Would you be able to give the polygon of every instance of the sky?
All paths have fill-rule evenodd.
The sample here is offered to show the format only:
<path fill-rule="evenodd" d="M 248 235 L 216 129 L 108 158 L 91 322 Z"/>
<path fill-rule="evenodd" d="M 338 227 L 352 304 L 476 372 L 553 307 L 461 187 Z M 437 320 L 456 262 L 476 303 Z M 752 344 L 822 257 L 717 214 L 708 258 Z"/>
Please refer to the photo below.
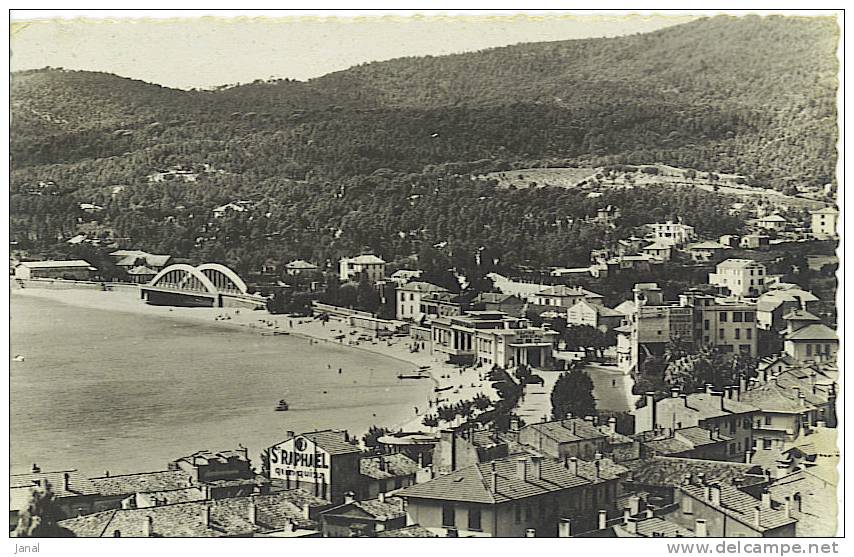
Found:
<path fill-rule="evenodd" d="M 308 79 L 363 63 L 406 56 L 441 55 L 520 43 L 612 36 L 648 32 L 695 19 L 688 15 L 549 15 L 536 17 L 516 15 L 491 16 L 475 15 L 448 17 L 433 16 L 313 17 L 200 17 L 177 19 L 40 19 L 18 20 L 13 12 L 10 68 L 14 71 L 48 66 L 106 72 L 176 88 L 201 88 L 273 78 Z"/>

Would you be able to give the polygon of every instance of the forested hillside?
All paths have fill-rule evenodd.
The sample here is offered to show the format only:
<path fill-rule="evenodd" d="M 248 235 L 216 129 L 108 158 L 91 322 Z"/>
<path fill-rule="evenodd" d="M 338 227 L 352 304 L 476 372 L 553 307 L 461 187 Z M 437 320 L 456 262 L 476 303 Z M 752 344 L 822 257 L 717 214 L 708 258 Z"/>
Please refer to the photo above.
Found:
<path fill-rule="evenodd" d="M 106 74 L 46 69 L 12 75 L 11 181 L 12 235 L 31 247 L 43 249 L 80 230 L 78 202 L 104 204 L 95 226 L 139 245 L 191 258 L 218 257 L 234 264 L 236 259 L 299 256 L 319 258 L 370 245 L 390 257 L 411 254 L 422 244 L 448 242 L 467 253 L 480 246 L 508 246 L 511 259 L 569 264 L 578 262 L 599 232 L 567 221 L 591 214 L 593 201 L 571 192 L 502 192 L 467 175 L 525 167 L 658 162 L 705 171 L 740 173 L 757 185 L 784 188 L 794 183 L 822 184 L 834 181 L 836 154 L 837 27 L 831 18 L 717 17 L 635 36 L 518 45 L 450 56 L 409 58 L 366 64 L 305 82 L 279 81 L 224 87 L 211 91 L 180 91 Z M 216 169 L 193 182 L 149 183 L 146 177 L 156 170 L 178 166 Z M 224 221 L 211 222 L 210 209 L 234 199 L 252 200 L 253 210 L 234 218 L 247 221 L 233 230 Z M 669 216 L 687 202 L 713 207 L 700 193 L 672 192 L 673 201 L 637 207 Z M 694 218 L 718 221 L 693 223 L 712 231 L 729 222 L 715 211 Z"/>

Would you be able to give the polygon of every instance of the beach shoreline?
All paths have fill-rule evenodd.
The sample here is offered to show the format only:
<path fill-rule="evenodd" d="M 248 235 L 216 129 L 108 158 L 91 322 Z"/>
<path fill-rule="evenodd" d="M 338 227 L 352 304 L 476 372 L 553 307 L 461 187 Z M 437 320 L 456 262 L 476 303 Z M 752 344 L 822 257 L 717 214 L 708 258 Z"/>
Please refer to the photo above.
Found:
<path fill-rule="evenodd" d="M 377 425 L 394 430 L 411 431 L 436 431 L 423 425 L 422 420 L 427 414 L 434 414 L 437 406 L 471 399 L 480 392 L 496 400 L 497 394 L 485 376 L 487 371 L 460 367 L 445 363 L 434 357 L 426 350 L 411 351 L 414 340 L 408 337 L 393 337 L 389 339 L 356 340 L 369 331 L 349 327 L 344 321 L 332 318 L 326 323 L 310 318 L 291 317 L 285 314 L 270 314 L 265 311 L 236 308 L 191 308 L 148 305 L 141 300 L 133 288 L 111 291 L 75 287 L 59 288 L 17 287 L 13 282 L 10 295 L 29 296 L 73 306 L 99 310 L 153 316 L 188 323 L 194 323 L 261 334 L 284 334 L 305 339 L 320 346 L 327 344 L 355 349 L 401 362 L 401 373 L 411 373 L 418 369 L 426 370 L 433 387 L 424 402 L 414 407 L 412 417 L 393 423 L 384 423 L 381 415 L 377 417 Z M 341 335 L 345 337 L 336 342 Z"/>

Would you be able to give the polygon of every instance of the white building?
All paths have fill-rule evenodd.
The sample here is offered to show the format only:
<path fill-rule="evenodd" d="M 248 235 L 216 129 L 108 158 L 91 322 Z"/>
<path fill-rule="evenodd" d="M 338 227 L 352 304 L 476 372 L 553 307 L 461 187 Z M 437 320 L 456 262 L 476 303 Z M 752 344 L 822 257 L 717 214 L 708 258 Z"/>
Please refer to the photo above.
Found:
<path fill-rule="evenodd" d="M 837 224 L 839 217 L 839 211 L 832 207 L 825 207 L 825 208 L 811 212 L 811 230 L 814 236 L 820 239 L 836 237 Z"/>
<path fill-rule="evenodd" d="M 651 238 L 656 241 L 661 241 L 672 246 L 680 246 L 694 239 L 695 235 L 694 227 L 677 222 L 668 221 L 664 223 L 654 223 L 645 225 L 651 230 Z"/>
<path fill-rule="evenodd" d="M 421 308 L 422 297 L 429 294 L 440 293 L 447 293 L 448 289 L 422 281 L 414 281 L 405 284 L 397 289 L 396 294 L 397 301 L 396 308 L 396 316 L 398 320 L 409 320 L 416 321 L 420 319 L 422 315 Z"/>
<path fill-rule="evenodd" d="M 339 279 L 344 282 L 355 280 L 360 273 L 365 273 L 370 282 L 374 283 L 384 278 L 386 261 L 374 255 L 366 254 L 351 258 L 342 258 L 339 263 Z"/>
<path fill-rule="evenodd" d="M 821 322 L 819 318 L 804 310 L 795 310 L 783 317 L 787 324 L 787 328 L 784 337 L 784 352 L 799 362 L 816 362 L 835 361 L 839 346 L 837 332 Z"/>
<path fill-rule="evenodd" d="M 756 261 L 748 259 L 728 259 L 716 265 L 716 273 L 709 274 L 709 284 L 716 286 L 728 288 L 731 294 L 738 297 L 757 297 L 767 290 L 765 283 L 766 269 L 764 265 Z"/>
<path fill-rule="evenodd" d="M 560 285 L 547 288 L 540 291 L 533 295 L 530 300 L 533 304 L 558 308 L 563 308 L 559 312 L 564 312 L 582 300 L 586 300 L 592 304 L 601 305 L 603 296 L 580 287 L 574 287 Z"/>
<path fill-rule="evenodd" d="M 777 213 L 763 217 L 758 222 L 759 226 L 764 229 L 769 230 L 780 231 L 784 230 L 787 224 L 787 220 Z"/>
<path fill-rule="evenodd" d="M 656 240 L 656 241 L 642 249 L 642 253 L 650 257 L 663 261 L 669 261 L 671 258 L 673 245 L 664 240 Z"/>
<path fill-rule="evenodd" d="M 422 275 L 423 271 L 419 270 L 401 269 L 396 271 L 389 276 L 390 280 L 400 286 L 402 286 L 411 280 L 418 278 Z"/>

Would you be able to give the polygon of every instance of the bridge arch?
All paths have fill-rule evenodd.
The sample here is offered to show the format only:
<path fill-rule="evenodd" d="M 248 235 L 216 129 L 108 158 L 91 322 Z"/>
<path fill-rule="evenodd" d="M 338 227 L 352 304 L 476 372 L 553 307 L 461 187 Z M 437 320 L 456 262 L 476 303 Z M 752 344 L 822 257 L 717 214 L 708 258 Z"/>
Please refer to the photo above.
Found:
<path fill-rule="evenodd" d="M 172 287 L 176 289 L 193 290 L 196 283 L 209 293 L 216 295 L 219 291 L 212 281 L 196 267 L 186 264 L 177 263 L 166 267 L 156 274 L 148 284 L 152 286 Z"/>
<path fill-rule="evenodd" d="M 216 276 L 218 274 L 223 276 L 226 281 L 230 281 L 237 289 L 241 294 L 248 294 L 248 287 L 244 281 L 231 269 L 224 265 L 216 263 L 206 263 L 194 268 L 209 278 L 215 284 L 219 282 Z M 205 272 L 210 270 L 210 273 Z"/>

